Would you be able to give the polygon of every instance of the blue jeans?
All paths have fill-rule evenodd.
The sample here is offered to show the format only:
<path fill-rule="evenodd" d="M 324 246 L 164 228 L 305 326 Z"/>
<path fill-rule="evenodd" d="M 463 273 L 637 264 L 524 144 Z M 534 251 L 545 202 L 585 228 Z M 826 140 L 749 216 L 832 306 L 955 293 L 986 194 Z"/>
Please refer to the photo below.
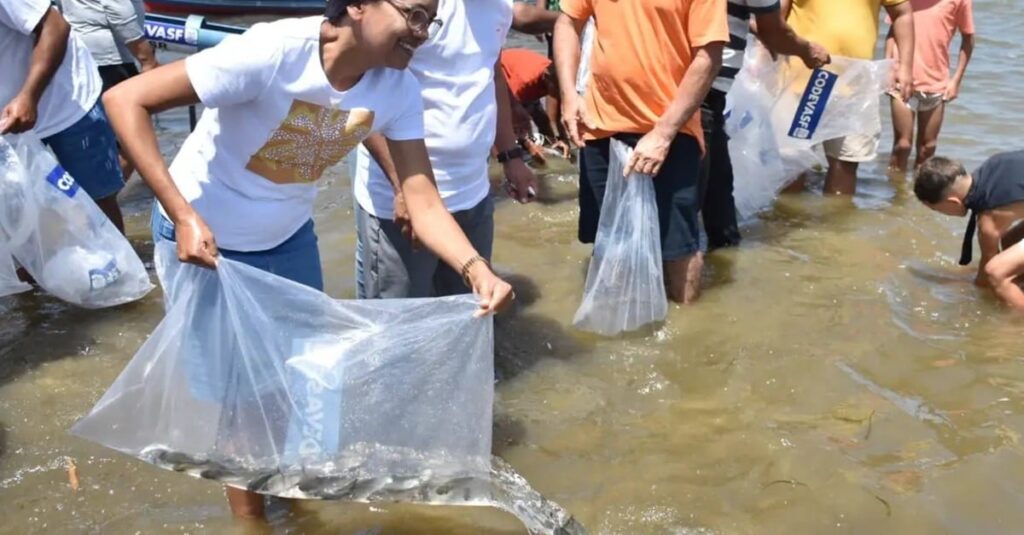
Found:
<path fill-rule="evenodd" d="M 116 194 L 124 187 L 124 179 L 119 162 L 117 142 L 101 103 L 98 99 L 92 109 L 79 121 L 62 131 L 41 140 L 55 153 L 59 163 L 89 195 L 93 200 L 101 200 Z"/>
<path fill-rule="evenodd" d="M 323 278 L 317 237 L 315 233 L 313 220 L 309 220 L 289 238 L 274 248 L 263 251 L 243 252 L 224 249 L 219 249 L 219 253 L 224 257 L 285 278 L 318 290 L 323 291 Z M 160 213 L 158 206 L 154 203 L 152 219 L 152 227 L 154 242 L 161 240 L 175 241 L 174 225 Z"/>

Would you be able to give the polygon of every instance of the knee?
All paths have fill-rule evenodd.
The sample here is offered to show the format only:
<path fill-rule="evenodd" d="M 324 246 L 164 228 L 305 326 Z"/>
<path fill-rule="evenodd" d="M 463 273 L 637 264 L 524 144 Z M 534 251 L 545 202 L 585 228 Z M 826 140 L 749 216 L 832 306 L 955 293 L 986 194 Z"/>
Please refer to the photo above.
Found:
<path fill-rule="evenodd" d="M 935 154 L 937 149 L 937 141 L 926 141 L 919 146 L 918 150 L 919 158 L 923 160 L 929 158 Z"/>
<path fill-rule="evenodd" d="M 904 154 L 908 154 L 912 148 L 910 139 L 903 139 L 901 138 L 894 141 L 893 149 L 893 153 Z"/>

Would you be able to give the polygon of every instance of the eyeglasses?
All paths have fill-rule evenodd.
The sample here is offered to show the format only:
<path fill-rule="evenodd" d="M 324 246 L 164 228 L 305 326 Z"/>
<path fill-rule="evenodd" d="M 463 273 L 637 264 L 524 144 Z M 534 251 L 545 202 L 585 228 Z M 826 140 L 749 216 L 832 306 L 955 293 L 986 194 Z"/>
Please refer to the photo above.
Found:
<path fill-rule="evenodd" d="M 421 7 L 408 6 L 393 0 L 386 0 L 386 2 L 394 7 L 402 13 L 406 19 L 408 27 L 415 32 L 424 34 L 432 38 L 439 31 L 443 24 L 441 20 L 431 16 L 427 10 Z"/>

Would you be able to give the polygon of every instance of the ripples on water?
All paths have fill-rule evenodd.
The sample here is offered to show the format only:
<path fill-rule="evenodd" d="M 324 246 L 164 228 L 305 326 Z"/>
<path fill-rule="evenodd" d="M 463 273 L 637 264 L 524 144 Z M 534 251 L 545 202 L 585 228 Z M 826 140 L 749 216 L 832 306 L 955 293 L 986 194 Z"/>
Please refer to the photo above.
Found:
<path fill-rule="evenodd" d="M 1024 464 L 1020 442 L 1024 419 L 1020 325 L 970 282 L 974 271 L 955 265 L 965 220 L 941 217 L 918 205 L 905 179 L 886 177 L 883 170 L 891 140 L 885 105 L 882 152 L 877 163 L 865 165 L 858 195 L 850 203 L 810 193 L 785 197 L 749 225 L 743 247 L 710 255 L 704 300 L 696 307 L 671 309 L 668 324 L 649 336 L 607 340 L 576 333 L 569 324 L 581 294 L 589 249 L 575 242 L 575 180 L 570 167 L 556 163 L 542 185 L 540 202 L 527 206 L 498 202 L 496 265 L 518 285 L 521 307 L 496 322 L 497 391 L 495 449 L 543 493 L 568 509 L 595 534 L 817 533 L 1016 533 L 1024 523 Z M 76 311 L 41 294 L 0 301 L 0 509 L 3 533 L 108 533 L 253 532 L 255 527 L 232 525 L 218 485 L 161 471 L 68 436 L 65 431 L 102 393 L 159 320 L 162 308 L 159 291 L 140 303 L 108 311 Z M 979 40 L 961 97 L 948 108 L 939 153 L 962 158 L 970 169 L 998 150 L 1017 148 L 1024 113 L 1019 86 L 1024 80 L 1024 19 L 1015 0 L 975 1 Z M 277 507 L 270 533 L 522 533 L 513 517 L 483 509 L 304 502 L 292 517 Z M 352 203 L 347 179 L 334 173 L 323 184 L 316 214 L 329 294 L 352 297 Z M 130 236 L 148 261 L 147 195 L 132 186 L 127 193 Z M 164 155 L 171 155 L 183 136 L 185 113 L 159 118 Z M 77 464 L 82 488 L 72 493 L 65 472 L 68 458 Z"/>

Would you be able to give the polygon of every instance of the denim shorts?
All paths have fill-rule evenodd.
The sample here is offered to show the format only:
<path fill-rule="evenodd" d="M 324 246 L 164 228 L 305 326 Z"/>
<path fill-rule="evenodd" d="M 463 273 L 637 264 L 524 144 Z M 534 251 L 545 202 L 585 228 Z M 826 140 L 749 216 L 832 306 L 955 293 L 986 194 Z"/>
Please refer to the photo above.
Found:
<path fill-rule="evenodd" d="M 658 213 L 663 261 L 679 260 L 700 251 L 699 207 L 699 181 L 701 154 L 699 143 L 694 137 L 680 133 L 671 143 L 668 154 L 659 173 L 653 180 Z M 580 153 L 580 166 L 579 219 L 578 238 L 583 243 L 594 243 L 596 236 L 610 164 L 610 138 L 587 141 Z M 633 148 L 642 136 L 635 134 L 618 134 L 613 137 Z"/>
<path fill-rule="evenodd" d="M 100 200 L 117 194 L 124 187 L 124 180 L 118 157 L 118 150 L 116 138 L 112 130 L 101 102 L 98 100 L 85 116 L 73 125 L 60 132 L 41 140 L 55 153 L 59 163 L 94 200 Z"/>
<path fill-rule="evenodd" d="M 274 248 L 265 251 L 243 252 L 222 249 L 218 249 L 221 256 L 285 278 L 318 290 L 323 291 L 323 277 L 317 237 L 315 233 L 313 220 L 309 220 L 289 238 Z M 152 221 L 152 228 L 154 243 L 162 240 L 175 241 L 174 225 L 162 214 L 154 202 Z"/>

